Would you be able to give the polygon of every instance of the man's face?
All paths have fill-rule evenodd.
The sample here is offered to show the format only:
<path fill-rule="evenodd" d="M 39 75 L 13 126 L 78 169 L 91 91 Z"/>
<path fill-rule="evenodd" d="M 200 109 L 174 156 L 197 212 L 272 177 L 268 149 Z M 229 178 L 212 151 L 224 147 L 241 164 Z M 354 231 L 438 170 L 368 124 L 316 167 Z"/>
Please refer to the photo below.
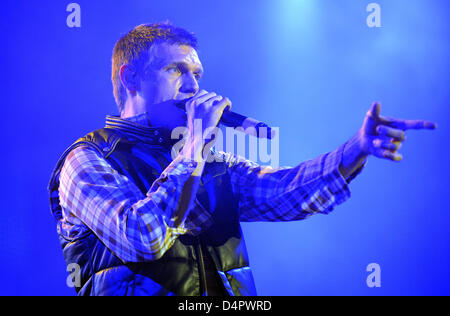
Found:
<path fill-rule="evenodd" d="M 151 125 L 156 126 L 163 126 L 172 129 L 176 127 L 186 125 L 186 116 L 185 112 L 176 107 L 172 100 L 182 100 L 191 97 L 197 93 L 199 89 L 198 81 L 202 75 L 203 69 L 197 54 L 196 50 L 189 46 L 163 43 L 153 45 L 149 52 L 149 56 L 151 56 L 143 68 L 144 73 L 140 83 L 140 90 L 138 93 L 145 103 L 146 109 L 149 116 Z"/>

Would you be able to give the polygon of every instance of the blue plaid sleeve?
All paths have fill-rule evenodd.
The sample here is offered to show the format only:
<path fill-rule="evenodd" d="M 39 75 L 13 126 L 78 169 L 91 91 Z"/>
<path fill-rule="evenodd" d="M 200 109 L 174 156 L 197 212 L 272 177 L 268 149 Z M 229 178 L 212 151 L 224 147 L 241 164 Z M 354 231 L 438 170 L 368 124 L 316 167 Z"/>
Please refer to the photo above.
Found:
<path fill-rule="evenodd" d="M 191 177 L 197 165 L 195 161 L 180 157 L 174 160 L 154 183 L 147 194 L 143 195 L 132 181 L 115 170 L 94 150 L 88 147 L 78 147 L 69 154 L 61 171 L 59 192 L 63 218 L 61 227 L 70 235 L 73 231 L 77 232 L 87 229 L 92 230 L 108 249 L 124 262 L 140 262 L 158 259 L 172 246 L 178 236 L 182 234 L 198 234 L 202 229 L 203 225 L 208 225 L 211 218 L 208 213 L 195 205 L 190 197 L 184 197 L 181 192 L 188 191 Z"/>
<path fill-rule="evenodd" d="M 218 152 L 227 163 L 234 191 L 239 198 L 240 216 L 240 221 L 284 221 L 301 220 L 318 213 L 326 214 L 332 211 L 334 207 L 348 199 L 351 194 L 348 184 L 339 171 L 339 166 L 341 162 L 344 145 L 338 149 L 302 163 L 295 167 L 285 167 L 273 168 L 269 166 L 262 166 L 238 156 L 222 152 Z M 351 178 L 354 178 L 356 174 L 352 174 Z M 361 172 L 362 166 L 357 172 Z"/>

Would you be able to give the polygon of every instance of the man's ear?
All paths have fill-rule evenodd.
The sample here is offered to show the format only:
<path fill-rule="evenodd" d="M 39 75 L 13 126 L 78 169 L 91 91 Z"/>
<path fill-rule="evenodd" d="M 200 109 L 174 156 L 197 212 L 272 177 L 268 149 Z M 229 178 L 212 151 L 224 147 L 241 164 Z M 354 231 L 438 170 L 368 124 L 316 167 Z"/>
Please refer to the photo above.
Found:
<path fill-rule="evenodd" d="M 139 84 L 138 75 L 136 71 L 133 66 L 126 64 L 125 64 L 121 66 L 120 71 L 120 77 L 121 81 L 124 86 L 131 94 L 135 94 L 136 92 L 139 88 Z"/>

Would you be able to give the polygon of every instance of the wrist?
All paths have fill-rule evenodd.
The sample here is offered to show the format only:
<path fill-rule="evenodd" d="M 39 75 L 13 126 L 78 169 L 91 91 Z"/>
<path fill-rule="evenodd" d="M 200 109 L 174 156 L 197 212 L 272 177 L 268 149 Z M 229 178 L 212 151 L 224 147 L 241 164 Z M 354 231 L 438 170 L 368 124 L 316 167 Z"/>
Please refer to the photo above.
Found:
<path fill-rule="evenodd" d="M 203 139 L 197 138 L 188 138 L 185 143 L 181 151 L 180 150 L 180 155 L 185 158 L 193 160 L 200 163 L 206 161 L 207 155 L 209 152 L 209 148 L 211 147 L 209 142 L 206 143 Z"/>
<path fill-rule="evenodd" d="M 339 167 L 339 170 L 345 179 L 349 178 L 350 176 L 364 164 L 367 159 L 368 155 L 365 151 L 362 145 L 362 138 L 361 131 L 357 131 L 359 132 L 353 136 L 348 142 L 344 144 L 344 146 L 341 163 Z"/>

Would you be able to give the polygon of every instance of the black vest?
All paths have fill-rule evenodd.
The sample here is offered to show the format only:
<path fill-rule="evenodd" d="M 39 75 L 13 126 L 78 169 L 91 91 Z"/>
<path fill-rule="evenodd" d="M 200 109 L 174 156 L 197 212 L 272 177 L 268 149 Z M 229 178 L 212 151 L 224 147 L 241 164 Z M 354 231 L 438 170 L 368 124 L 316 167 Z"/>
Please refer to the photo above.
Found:
<path fill-rule="evenodd" d="M 91 230 L 72 238 L 64 235 L 59 228 L 59 237 L 67 265 L 75 263 L 80 266 L 81 286 L 76 288 L 78 295 L 202 295 L 205 291 L 205 260 L 213 268 L 225 294 L 232 295 L 256 295 L 252 273 L 249 266 L 248 257 L 239 221 L 238 202 L 231 188 L 230 179 L 225 162 L 212 162 L 206 164 L 196 198 L 198 203 L 211 213 L 215 223 L 199 236 L 185 235 L 180 236 L 169 250 L 158 260 L 135 263 L 124 263 L 107 249 Z M 152 184 L 171 161 L 169 150 L 161 145 L 134 140 L 118 129 L 111 127 L 97 130 L 78 140 L 66 150 L 57 163 L 49 184 L 49 188 L 52 212 L 58 223 L 62 216 L 58 192 L 60 171 L 69 152 L 78 146 L 85 145 L 95 149 L 115 170 L 131 179 L 145 196 Z M 133 150 L 139 147 L 140 152 L 144 150 L 151 154 L 153 161 L 145 161 L 133 154 Z"/>

